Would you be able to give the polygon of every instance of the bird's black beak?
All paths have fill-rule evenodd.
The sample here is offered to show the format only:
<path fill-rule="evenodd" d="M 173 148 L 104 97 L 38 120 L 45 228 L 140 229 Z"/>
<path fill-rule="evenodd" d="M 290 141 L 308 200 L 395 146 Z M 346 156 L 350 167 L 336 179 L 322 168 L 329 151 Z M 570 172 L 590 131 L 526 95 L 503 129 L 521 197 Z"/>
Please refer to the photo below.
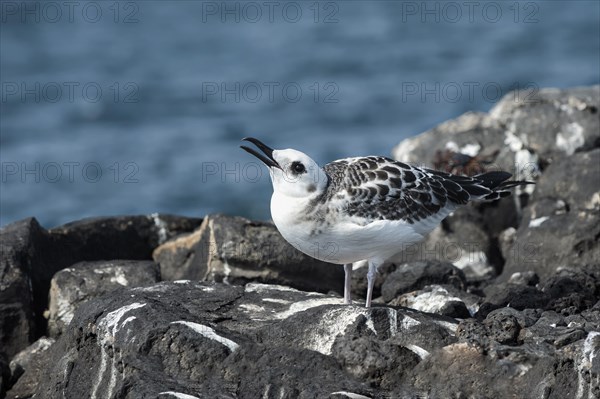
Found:
<path fill-rule="evenodd" d="M 244 150 L 253 155 L 259 159 L 263 162 L 269 167 L 275 167 L 281 169 L 281 167 L 273 157 L 273 149 L 269 147 L 257 139 L 249 137 L 241 139 L 244 141 L 248 141 L 252 143 L 258 147 L 265 155 L 261 154 L 255 150 L 246 146 L 239 146 Z"/>

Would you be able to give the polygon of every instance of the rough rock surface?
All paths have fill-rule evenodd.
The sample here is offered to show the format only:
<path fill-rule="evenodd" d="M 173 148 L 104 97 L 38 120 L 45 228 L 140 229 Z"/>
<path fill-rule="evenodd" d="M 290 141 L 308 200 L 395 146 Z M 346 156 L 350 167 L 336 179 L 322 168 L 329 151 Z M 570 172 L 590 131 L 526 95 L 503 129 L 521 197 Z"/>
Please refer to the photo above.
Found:
<path fill-rule="evenodd" d="M 465 173 L 501 169 L 511 172 L 517 180 L 540 180 L 537 185 L 516 189 L 516 196 L 493 203 L 461 208 L 422 244 L 421 259 L 447 260 L 464 270 L 468 278 L 477 276 L 476 271 L 480 271 L 484 280 L 500 274 L 505 281 L 514 272 L 532 268 L 554 268 L 560 263 L 566 267 L 570 261 L 582 263 L 598 257 L 598 210 L 600 206 L 599 181 L 600 166 L 597 149 L 600 145 L 600 85 L 562 90 L 548 89 L 509 93 L 488 113 L 468 113 L 413 138 L 404 140 L 393 149 L 393 156 L 402 161 L 433 166 L 441 153 L 450 149 L 471 160 Z M 509 252 L 503 251 L 498 242 L 503 231 L 509 228 L 518 228 L 520 223 L 521 229 L 506 246 Z M 440 257 L 444 252 L 436 248 L 448 248 L 451 242 L 466 256 L 459 260 Z M 466 233 L 456 238 L 452 235 L 459 231 L 483 231 L 487 238 L 477 234 Z M 521 211 L 534 191 L 535 207 L 528 207 Z M 479 246 L 480 256 L 465 248 L 466 244 Z M 542 229 L 537 233 L 527 224 L 531 221 Z M 450 223 L 454 218 L 454 223 L 461 221 L 459 228 L 452 228 Z M 556 258 L 549 248 L 561 250 Z M 522 264 L 537 261 L 538 267 Z M 564 230 L 563 234 L 554 234 L 557 228 Z M 504 260 L 510 272 L 503 272 Z M 578 251 L 573 251 L 571 246 L 577 246 Z M 420 259 L 412 257 L 404 261 Z M 544 248 L 537 247 L 546 242 Z"/>
<path fill-rule="evenodd" d="M 75 261 L 86 260 L 129 259 L 147 260 L 151 258 L 152 251 L 160 244 L 173 237 L 193 230 L 202 223 L 202 219 L 160 214 L 149 215 L 91 218 L 73 222 L 48 230 L 51 235 L 64 241 L 63 245 L 67 245 L 75 258 L 83 258 Z"/>
<path fill-rule="evenodd" d="M 498 308 L 508 306 L 520 310 L 528 308 L 542 308 L 547 305 L 550 298 L 546 294 L 534 287 L 523 285 L 507 283 L 499 283 L 487 287 L 485 291 L 486 295 L 486 302 Z"/>
<path fill-rule="evenodd" d="M 45 372 L 46 362 L 45 353 L 55 341 L 53 338 L 42 337 L 31 345 L 20 352 L 10 361 L 10 374 L 11 376 L 9 386 L 13 386 L 10 392 L 9 398 L 23 398 L 30 397 L 35 393 L 35 389 L 39 380 L 39 375 Z M 27 375 L 21 378 L 25 371 L 28 370 Z"/>
<path fill-rule="evenodd" d="M 50 336 L 54 337 L 60 335 L 71 320 L 75 310 L 81 303 L 90 299 L 124 287 L 138 287 L 152 284 L 160 281 L 160 272 L 157 264 L 151 261 L 140 261 L 114 260 L 112 261 L 80 262 L 56 273 L 51 281 L 48 318 L 48 331 Z"/>
<path fill-rule="evenodd" d="M 283 286 L 250 284 L 243 287 L 211 283 L 180 282 L 123 290 L 87 302 L 78 308 L 70 329 L 44 354 L 46 371 L 38 376 L 37 395 L 41 397 L 137 397 L 184 394 L 194 397 L 268 397 L 297 398 L 331 397 L 339 391 L 371 398 L 398 397 L 450 397 L 457 392 L 484 398 L 513 397 L 537 398 L 551 392 L 551 397 L 594 397 L 600 378 L 596 357 L 600 350 L 599 320 L 590 314 L 580 316 L 581 325 L 566 325 L 566 320 L 554 312 L 525 313 L 514 309 L 493 311 L 482 323 L 469 318 L 459 323 L 454 319 L 401 308 L 378 307 L 368 310 L 361 307 L 340 305 L 340 298 L 294 290 Z"/>
<path fill-rule="evenodd" d="M 30 276 L 30 272 L 37 259 L 39 249 L 39 243 L 44 237 L 44 232 L 34 219 L 28 219 L 9 225 L 0 229 L 0 248 L 1 252 L 0 269 L 0 351 L 11 357 L 29 344 L 35 333 L 33 295 Z"/>
<path fill-rule="evenodd" d="M 0 228 L 0 247 L 2 255 L 0 261 L 0 352 L 4 352 L 10 357 L 26 347 L 37 338 L 45 334 L 47 321 L 43 316 L 48 306 L 48 295 L 51 279 L 56 272 L 81 261 L 121 259 L 142 259 L 151 260 L 152 251 L 157 245 L 178 234 L 193 230 L 202 220 L 177 216 L 153 214 L 148 216 L 129 216 L 86 219 L 49 230 L 43 229 L 33 217 Z"/>
<path fill-rule="evenodd" d="M 11 374 L 6 356 L 4 353 L 0 352 L 0 397 L 4 397 L 5 393 L 9 386 L 10 374 Z"/>
<path fill-rule="evenodd" d="M 420 290 L 409 292 L 401 295 L 390 301 L 388 305 L 395 306 L 401 306 L 429 313 L 435 313 L 455 318 L 469 318 L 477 312 L 481 299 L 476 296 L 447 285 L 429 285 Z"/>
<path fill-rule="evenodd" d="M 499 152 L 492 165 L 506 170 L 527 173 L 529 169 L 515 170 L 515 162 L 520 163 L 528 157 L 518 153 L 524 150 L 535 156 L 528 160 L 541 160 L 543 164 L 548 164 L 556 159 L 596 148 L 600 145 L 600 120 L 599 116 L 600 96 L 600 86 L 560 89 L 542 89 L 535 93 L 528 91 L 515 92 L 507 95 L 487 113 L 467 113 L 455 119 L 443 123 L 431 130 L 420 135 L 404 140 L 392 150 L 394 157 L 402 161 L 432 166 L 436 153 L 455 146 L 463 153 L 492 153 Z"/>
<path fill-rule="evenodd" d="M 461 288 L 465 288 L 465 277 L 461 270 L 457 268 L 450 263 L 444 262 L 424 261 L 401 264 L 395 271 L 385 278 L 382 288 L 382 294 L 384 302 L 389 302 L 398 295 L 424 288 L 425 286 L 433 284 L 449 284 Z"/>
<path fill-rule="evenodd" d="M 316 260 L 298 251 L 285 241 L 272 223 L 256 222 L 244 218 L 221 215 L 208 215 L 198 229 L 192 233 L 178 237 L 163 244 L 154 251 L 154 259 L 160 266 L 163 280 L 189 279 L 194 280 L 224 282 L 234 284 L 244 284 L 248 282 L 258 282 L 287 285 L 300 289 L 321 292 L 333 291 L 342 292 L 344 277 L 341 266 Z"/>
<path fill-rule="evenodd" d="M 255 285 L 241 287 L 195 283 L 164 283 L 155 286 L 124 291 L 85 304 L 77 310 L 72 327 L 51 350 L 47 359 L 51 370 L 41 382 L 38 394 L 50 398 L 60 392 L 72 397 L 154 397 L 171 392 L 201 397 L 269 397 L 300 398 L 325 397 L 336 392 L 372 393 L 371 389 L 350 376 L 331 355 L 335 339 L 347 330 L 367 333 L 365 313 L 363 309 L 338 306 L 322 306 L 340 300 L 317 294 L 306 294 L 283 287 Z M 373 332 L 381 327 L 381 334 L 390 335 L 390 321 L 373 327 Z M 309 320 L 321 324 L 321 331 L 306 327 Z"/>
<path fill-rule="evenodd" d="M 507 260 L 505 267 L 504 278 L 524 269 L 534 271 L 542 278 L 553 275 L 559 268 L 598 265 L 600 256 L 600 148 L 566 157 L 559 158 L 546 169 L 538 181 L 529 205 L 523 213 L 523 221 L 517 230 L 513 242 L 505 256 Z"/>

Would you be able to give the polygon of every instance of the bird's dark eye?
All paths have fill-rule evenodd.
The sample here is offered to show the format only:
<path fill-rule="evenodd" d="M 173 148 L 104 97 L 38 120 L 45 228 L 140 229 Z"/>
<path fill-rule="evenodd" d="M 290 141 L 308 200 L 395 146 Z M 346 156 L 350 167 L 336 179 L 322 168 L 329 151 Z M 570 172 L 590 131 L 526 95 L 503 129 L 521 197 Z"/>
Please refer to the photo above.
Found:
<path fill-rule="evenodd" d="M 291 171 L 295 174 L 301 174 L 306 172 L 306 168 L 305 167 L 301 162 L 296 161 L 291 164 Z"/>

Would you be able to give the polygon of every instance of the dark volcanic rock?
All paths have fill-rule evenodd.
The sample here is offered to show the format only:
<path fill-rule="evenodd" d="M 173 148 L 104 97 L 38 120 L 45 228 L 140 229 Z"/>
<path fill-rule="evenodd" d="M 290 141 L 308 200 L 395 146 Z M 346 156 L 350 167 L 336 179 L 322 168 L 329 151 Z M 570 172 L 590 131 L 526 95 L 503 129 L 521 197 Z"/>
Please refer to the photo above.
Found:
<path fill-rule="evenodd" d="M 119 259 L 151 259 L 152 250 L 160 243 L 178 234 L 191 230 L 201 223 L 201 219 L 186 218 L 175 216 L 154 214 L 149 216 L 133 216 L 94 218 L 68 224 L 48 231 L 42 228 L 34 218 L 26 219 L 6 226 L 0 229 L 1 240 L 0 279 L 0 334 L 1 350 L 11 356 L 28 345 L 36 338 L 46 333 L 46 320 L 43 316 L 44 311 L 48 306 L 48 295 L 51 279 L 56 272 L 77 262 L 84 261 Z"/>
<path fill-rule="evenodd" d="M 579 87 L 562 90 L 558 89 L 543 89 L 536 93 L 529 93 L 527 101 L 518 101 L 518 99 L 524 100 L 528 92 L 512 93 L 504 97 L 490 112 L 490 116 L 495 119 L 502 125 L 507 127 L 507 131 L 512 133 L 544 161 L 549 163 L 577 152 L 587 151 L 600 145 L 600 120 L 598 112 L 600 105 L 600 85 L 588 87 Z"/>
<path fill-rule="evenodd" d="M 465 277 L 461 270 L 457 268 L 450 263 L 435 261 L 419 261 L 400 265 L 393 273 L 386 277 L 382 287 L 382 295 L 384 301 L 389 302 L 397 296 L 401 294 L 421 289 L 428 285 L 435 284 L 448 284 L 453 285 L 459 288 L 464 288 L 465 284 Z"/>
<path fill-rule="evenodd" d="M 158 265 L 151 261 L 139 261 L 115 260 L 110 261 L 82 262 L 75 264 L 56 273 L 51 282 L 50 290 L 48 332 L 52 336 L 59 336 L 71 320 L 77 307 L 83 302 L 112 291 L 126 287 L 138 287 L 153 284 L 160 281 L 160 273 Z"/>
<path fill-rule="evenodd" d="M 461 301 L 449 301 L 444 304 L 440 309 L 438 313 L 444 315 L 455 318 L 463 318 L 461 319 L 467 318 L 471 316 L 471 314 L 465 303 Z"/>
<path fill-rule="evenodd" d="M 343 271 L 341 266 L 318 261 L 296 250 L 283 239 L 273 224 L 253 221 L 244 218 L 221 215 L 210 215 L 205 218 L 201 226 L 191 234 L 181 236 L 162 245 L 154 251 L 154 259 L 160 266 L 163 280 L 175 280 L 184 279 L 223 282 L 234 284 L 245 284 L 249 282 L 256 282 L 288 285 L 298 289 L 325 292 L 333 290 L 339 293 L 343 291 Z"/>
<path fill-rule="evenodd" d="M 432 166 L 437 152 L 455 147 L 461 152 L 493 154 L 499 152 L 492 166 L 519 173 L 523 172 L 530 173 L 534 165 L 521 164 L 526 158 L 535 163 L 540 157 L 546 164 L 576 152 L 587 151 L 598 146 L 600 142 L 600 119 L 597 112 L 600 107 L 600 86 L 564 89 L 543 89 L 536 93 L 526 91 L 509 93 L 487 113 L 467 113 L 455 119 L 443 123 L 431 130 L 417 136 L 402 141 L 393 151 L 394 157 L 402 161 Z M 519 167 L 515 171 L 515 160 Z"/>
<path fill-rule="evenodd" d="M 20 352 L 10 361 L 11 380 L 10 385 L 12 385 L 10 392 L 9 398 L 21 398 L 30 397 L 34 394 L 37 387 L 38 380 L 38 376 L 46 371 L 41 367 L 44 363 L 45 357 L 45 353 L 54 342 L 54 339 L 50 338 L 42 337 L 31 345 Z M 28 373 L 25 378 L 20 378 L 27 369 Z"/>
<path fill-rule="evenodd" d="M 57 238 L 62 238 L 62 244 L 67 245 L 72 254 L 71 264 L 81 261 L 106 260 L 114 259 L 147 260 L 151 259 L 154 248 L 173 237 L 193 230 L 201 224 L 202 219 L 196 218 L 189 218 L 170 215 L 153 214 L 149 215 L 92 218 L 74 222 L 49 230 L 50 234 Z"/>
<path fill-rule="evenodd" d="M 444 352 L 448 347 L 434 353 L 424 362 L 417 366 L 416 373 L 423 372 L 425 367 L 432 367 L 432 374 L 442 378 L 433 383 L 430 393 L 459 392 L 463 395 L 488 398 L 503 397 L 537 398 L 542 397 L 562 398 L 567 397 L 595 397 L 600 387 L 600 369 L 594 369 L 591 359 L 600 353 L 600 333 L 594 331 L 588 332 L 564 325 L 564 318 L 553 312 L 546 312 L 538 318 L 525 311 L 521 312 L 511 308 L 503 308 L 490 313 L 483 323 L 472 319 L 461 321 L 456 334 L 461 343 L 457 347 L 456 353 L 449 354 Z M 455 364 L 470 368 L 469 377 L 464 379 Z M 456 374 L 465 386 L 460 387 L 448 377 Z M 441 397 L 451 397 L 447 393 Z"/>
<path fill-rule="evenodd" d="M 405 139 L 392 150 L 393 157 L 401 161 L 417 164 L 423 164 L 432 167 L 438 151 L 443 151 L 450 147 L 457 146 L 460 153 L 469 152 L 474 154 L 483 151 L 490 154 L 502 149 L 505 127 L 498 121 L 489 115 L 484 113 L 468 112 L 454 119 L 442 123 L 430 130 L 411 138 Z M 467 151 L 466 146 L 471 146 L 472 151 Z M 453 143 L 448 147 L 449 142 Z"/>
<path fill-rule="evenodd" d="M 515 196 L 493 204 L 476 206 L 479 220 L 471 218 L 469 222 L 479 226 L 488 235 L 489 240 L 470 240 L 478 243 L 486 257 L 481 263 L 497 273 L 501 271 L 504 257 L 506 264 L 501 278 L 506 282 L 514 272 L 533 270 L 542 278 L 551 275 L 557 267 L 599 263 L 600 252 L 598 248 L 600 199 L 598 192 L 600 168 L 597 152 L 600 145 L 600 119 L 597 114 L 600 103 L 600 86 L 565 89 L 543 89 L 538 92 L 518 92 L 507 94 L 488 114 L 468 113 L 415 137 L 402 141 L 393 151 L 393 156 L 400 161 L 433 166 L 440 153 L 452 148 L 457 152 L 492 160 L 491 165 L 481 164 L 474 169 L 502 169 L 512 173 L 517 180 L 535 180 L 543 173 L 537 185 L 515 189 Z M 443 225 L 428 237 L 426 249 L 435 248 L 435 244 L 447 245 L 456 229 L 445 229 Z M 501 248 L 500 233 L 508 228 L 516 228 L 521 225 L 508 248 Z M 524 218 L 525 223 L 521 223 L 521 209 L 535 189 L 536 205 L 525 209 Z M 458 218 L 470 212 L 467 207 L 454 212 Z M 470 280 L 470 272 L 461 265 L 456 265 L 462 268 Z M 494 276 L 486 272 L 484 279 Z M 479 265 L 475 270 L 487 270 Z M 460 239 L 453 242 L 465 243 Z M 456 264 L 455 260 L 446 259 Z"/>
<path fill-rule="evenodd" d="M 0 352 L 0 398 L 4 397 L 5 393 L 9 386 L 10 375 L 10 371 L 7 358 L 4 353 Z"/>
<path fill-rule="evenodd" d="M 525 272 L 521 272 L 515 273 L 509 277 L 508 283 L 524 285 L 535 286 L 539 283 L 539 276 L 535 272 L 531 271 L 527 271 Z"/>
<path fill-rule="evenodd" d="M 485 398 L 512 396 L 536 398 L 547 390 L 564 395 L 574 388 L 591 397 L 598 374 L 595 358 L 600 344 L 600 334 L 564 325 L 565 319 L 557 313 L 547 312 L 536 321 L 523 311 L 499 309 L 481 323 L 469 318 L 458 325 L 453 319 L 412 310 L 377 307 L 371 309 L 340 305 L 340 298 L 298 291 L 283 286 L 248 284 L 244 287 L 204 283 L 180 282 L 116 291 L 110 295 L 88 301 L 79 307 L 69 329 L 44 353 L 42 365 L 27 369 L 20 381 L 39 381 L 36 391 L 37 397 L 166 397 L 177 394 L 216 398 L 250 397 L 310 398 L 361 395 L 368 398 L 403 397 L 459 397 L 457 393 Z M 549 324 L 559 331 L 553 339 Z"/>
<path fill-rule="evenodd" d="M 419 363 L 420 357 L 414 352 L 392 340 L 381 341 L 359 336 L 336 341 L 333 349 L 336 357 L 342 366 L 352 375 L 378 389 L 391 390 L 397 390 L 399 382 L 408 371 Z"/>
<path fill-rule="evenodd" d="M 541 344 L 532 345 L 528 344 L 517 347 L 503 345 L 489 341 L 487 348 L 463 342 L 447 346 L 434 352 L 411 371 L 411 376 L 416 390 L 426 390 L 430 397 L 453 397 L 502 398 L 507 397 L 530 398 L 549 398 L 586 397 L 594 397 L 600 376 L 589 360 L 600 348 L 592 332 L 586 338 L 559 349 Z"/>
<path fill-rule="evenodd" d="M 40 261 L 40 250 L 44 249 L 47 239 L 47 234 L 39 225 L 35 219 L 31 218 L 11 224 L 0 229 L 0 249 L 1 253 L 0 264 L 0 351 L 10 357 L 29 345 L 35 334 L 35 328 L 34 317 L 35 313 L 34 296 L 32 289 L 31 273 Z"/>
<path fill-rule="evenodd" d="M 489 333 L 489 329 L 482 323 L 474 319 L 464 319 L 466 320 L 461 320 L 457 328 L 456 336 L 460 341 L 465 342 L 469 344 L 474 345 L 481 347 L 488 347 L 490 339 L 488 338 Z"/>
<path fill-rule="evenodd" d="M 525 209 L 523 223 L 517 230 L 514 242 L 506 256 L 507 260 L 501 279 L 506 280 L 514 273 L 531 270 L 538 274 L 542 279 L 551 276 L 561 267 L 578 268 L 600 264 L 600 194 L 598 187 L 600 172 L 600 148 L 586 153 L 577 153 L 569 157 L 560 158 L 550 165 L 539 180 L 529 206 Z"/>
<path fill-rule="evenodd" d="M 476 296 L 460 290 L 453 286 L 447 285 L 429 285 L 420 290 L 414 291 L 403 294 L 390 301 L 388 304 L 392 306 L 401 306 L 429 313 L 435 313 L 455 318 L 466 318 L 470 317 L 477 311 L 482 298 Z"/>
<path fill-rule="evenodd" d="M 273 394 L 285 398 L 327 397 L 335 392 L 350 392 L 371 396 L 373 391 L 348 373 L 331 354 L 335 339 L 355 324 L 355 320 L 369 313 L 362 308 L 335 305 L 322 306 L 340 299 L 314 294 L 306 294 L 282 287 L 254 285 L 243 287 L 186 283 L 163 283 L 155 286 L 116 292 L 112 295 L 87 302 L 78 308 L 71 327 L 51 349 L 48 358 L 48 371 L 42 375 L 37 394 L 43 397 L 54 397 L 60 393 L 70 397 L 144 397 L 157 397 L 160 393 L 175 392 L 201 397 L 260 397 Z M 391 326 L 389 319 L 379 332 L 389 336 Z M 305 329 L 309 317 L 313 327 Z M 287 336 L 295 336 L 295 342 L 288 341 Z M 264 334 L 269 334 L 269 340 L 261 338 Z M 311 309 L 311 314 L 301 314 Z"/>
<path fill-rule="evenodd" d="M 483 323 L 489 332 L 488 334 L 489 338 L 501 344 L 513 345 L 517 344 L 517 340 L 521 327 L 518 319 L 515 315 L 509 314 L 506 312 L 500 312 L 496 311 L 489 313 Z"/>
<path fill-rule="evenodd" d="M 498 307 L 509 306 L 516 309 L 521 310 L 528 308 L 543 308 L 547 306 L 549 298 L 546 294 L 534 287 L 508 283 L 500 283 L 488 286 L 485 290 L 486 294 L 486 302 Z"/>
<path fill-rule="evenodd" d="M 600 269 L 595 265 L 576 268 L 567 268 L 561 269 L 554 275 L 545 279 L 541 284 L 542 291 L 546 293 L 551 299 L 548 308 L 553 309 L 566 315 L 567 312 L 578 313 L 585 309 L 591 308 L 595 303 L 600 293 Z"/>

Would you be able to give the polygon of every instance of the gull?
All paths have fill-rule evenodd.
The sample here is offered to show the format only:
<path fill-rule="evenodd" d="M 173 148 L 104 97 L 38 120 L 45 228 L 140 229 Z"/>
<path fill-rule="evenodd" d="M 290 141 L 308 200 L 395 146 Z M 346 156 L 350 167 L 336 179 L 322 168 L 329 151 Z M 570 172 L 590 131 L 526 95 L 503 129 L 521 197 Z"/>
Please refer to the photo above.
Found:
<path fill-rule="evenodd" d="M 254 144 L 261 152 L 246 146 L 240 147 L 259 159 L 268 167 L 273 187 L 270 208 L 273 221 L 283 238 L 298 250 L 321 261 L 345 265 L 344 303 L 351 304 L 351 276 L 353 263 L 366 260 L 368 264 L 366 306 L 371 307 L 374 282 L 378 267 L 408 246 L 419 242 L 453 211 L 472 200 L 493 201 L 510 195 L 510 188 L 532 182 L 520 181 L 506 181 L 512 176 L 508 172 L 492 171 L 468 177 L 411 165 L 381 156 L 356 157 L 336 160 L 321 167 L 307 155 L 294 149 L 274 150 L 257 139 L 249 137 L 242 139 Z"/>

